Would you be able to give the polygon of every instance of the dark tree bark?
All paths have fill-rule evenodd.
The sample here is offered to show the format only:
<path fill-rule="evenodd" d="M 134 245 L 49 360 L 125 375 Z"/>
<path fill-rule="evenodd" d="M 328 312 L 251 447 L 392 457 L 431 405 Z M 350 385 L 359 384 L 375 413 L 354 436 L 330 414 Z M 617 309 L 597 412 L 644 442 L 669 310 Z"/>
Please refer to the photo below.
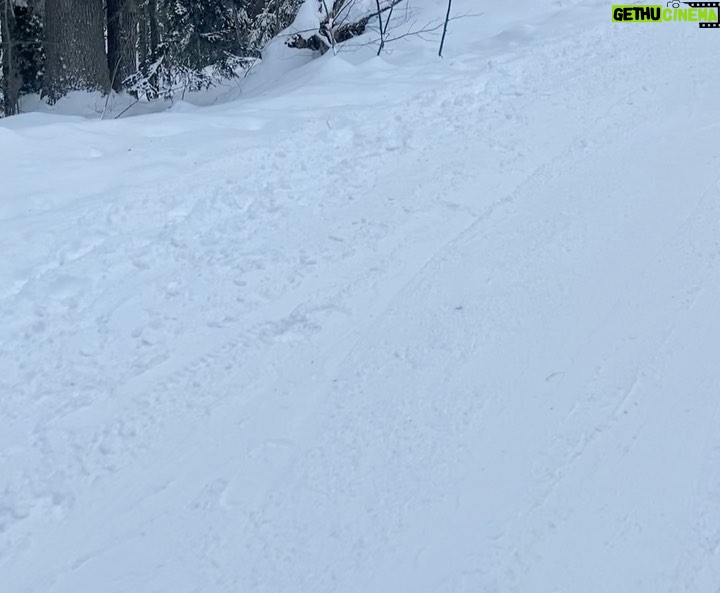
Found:
<path fill-rule="evenodd" d="M 104 35 L 104 13 L 103 0 L 51 0 L 46 3 L 46 23 L 45 30 L 46 62 L 44 93 L 53 103 L 70 91 L 79 90 L 108 92 L 110 87 Z"/>
<path fill-rule="evenodd" d="M 19 99 L 23 94 L 40 92 L 40 77 L 44 67 L 44 49 L 42 45 L 42 20 L 44 0 L 26 0 L 20 3 L 9 0 L 0 0 L 0 89 L 2 96 L 0 103 L 0 115 L 13 115 L 19 112 Z"/>
<path fill-rule="evenodd" d="M 124 80 L 136 73 L 137 59 L 137 8 L 135 0 L 107 0 L 107 43 L 108 65 L 112 87 L 116 92 L 122 90 Z"/>
<path fill-rule="evenodd" d="M 138 26 L 138 52 L 139 62 L 142 64 L 148 61 L 150 54 L 150 47 L 148 23 L 145 6 L 141 8 Z"/>
<path fill-rule="evenodd" d="M 15 57 L 16 45 L 14 38 L 15 24 L 13 7 L 10 0 L 0 0 L 0 36 L 1 42 L 0 49 L 2 56 L 2 111 L 5 116 L 17 115 L 20 88 L 22 84 Z"/>
<path fill-rule="evenodd" d="M 159 44 L 158 24 L 157 13 L 157 0 L 148 0 L 147 5 L 148 20 L 150 43 L 150 57 L 154 60 L 157 56 L 157 52 Z"/>

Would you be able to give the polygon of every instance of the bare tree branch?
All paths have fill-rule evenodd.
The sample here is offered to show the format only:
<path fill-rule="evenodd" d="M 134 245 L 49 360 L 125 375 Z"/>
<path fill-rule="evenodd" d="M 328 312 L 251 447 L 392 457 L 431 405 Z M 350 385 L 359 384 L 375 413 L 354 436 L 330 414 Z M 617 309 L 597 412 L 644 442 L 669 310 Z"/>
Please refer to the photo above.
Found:
<path fill-rule="evenodd" d="M 448 26 L 450 19 L 452 3 L 452 0 L 448 0 L 447 12 L 446 14 L 440 46 L 438 55 L 441 59 L 443 56 L 443 50 L 447 33 Z"/>

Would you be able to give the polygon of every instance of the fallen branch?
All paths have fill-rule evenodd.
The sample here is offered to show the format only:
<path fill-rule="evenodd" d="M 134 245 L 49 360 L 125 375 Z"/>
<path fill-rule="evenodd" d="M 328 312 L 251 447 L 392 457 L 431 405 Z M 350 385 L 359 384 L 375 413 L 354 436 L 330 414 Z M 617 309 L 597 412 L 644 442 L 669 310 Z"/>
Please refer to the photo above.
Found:
<path fill-rule="evenodd" d="M 381 6 L 380 0 L 376 0 L 376 10 L 353 22 L 342 22 L 347 18 L 355 0 L 335 0 L 332 9 L 328 9 L 325 0 L 321 0 L 326 15 L 320 24 L 319 30 L 309 37 L 304 37 L 302 33 L 297 33 L 288 40 L 287 45 L 292 48 L 303 49 L 309 49 L 325 54 L 331 47 L 335 52 L 337 44 L 342 43 L 365 33 L 370 19 L 379 18 L 381 31 L 386 30 L 393 8 L 405 0 L 390 0 L 385 6 Z M 385 27 L 383 27 L 382 15 L 388 11 Z"/>

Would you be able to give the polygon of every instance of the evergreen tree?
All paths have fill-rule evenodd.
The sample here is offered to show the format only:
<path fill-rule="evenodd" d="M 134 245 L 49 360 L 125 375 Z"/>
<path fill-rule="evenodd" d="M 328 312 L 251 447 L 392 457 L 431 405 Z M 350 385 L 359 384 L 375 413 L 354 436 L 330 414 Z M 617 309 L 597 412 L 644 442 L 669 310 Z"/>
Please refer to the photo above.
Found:
<path fill-rule="evenodd" d="M 173 96 L 177 90 L 195 90 L 212 85 L 221 79 L 234 77 L 239 67 L 259 57 L 261 48 L 291 22 L 303 0 L 0 0 L 0 115 L 16 113 L 20 95 L 40 91 L 51 103 L 73 90 L 110 91 L 130 90 L 147 99 Z"/>
<path fill-rule="evenodd" d="M 220 79 L 234 77 L 238 67 L 248 60 L 259 57 L 261 48 L 280 31 L 290 24 L 303 0 L 145 0 L 159 2 L 157 23 L 160 33 L 155 52 L 145 55 L 140 71 L 133 82 L 136 90 L 142 94 L 171 96 L 178 87 L 189 90 L 195 90 L 212 85 Z"/>
<path fill-rule="evenodd" d="M 137 29 L 139 7 L 136 0 L 106 0 L 107 24 L 107 49 L 108 65 L 112 87 L 116 91 L 122 90 L 124 81 L 133 75 L 137 70 L 138 44 L 138 34 Z"/>
<path fill-rule="evenodd" d="M 258 54 L 266 44 L 284 29 L 291 24 L 304 0 L 268 0 L 246 4 L 245 15 L 245 29 L 247 33 L 246 43 L 251 53 Z"/>
<path fill-rule="evenodd" d="M 16 28 L 13 3 L 9 0 L 1 0 L 0 5 L 0 41 L 2 84 L 0 88 L 2 92 L 2 110 L 5 115 L 12 115 L 17 114 L 20 82 L 15 56 L 16 42 L 14 38 Z"/>
<path fill-rule="evenodd" d="M 48 0 L 45 5 L 46 17 L 45 37 L 46 63 L 46 70 L 44 78 L 44 93 L 52 103 L 71 91 L 80 90 L 108 92 L 110 85 L 105 47 L 105 14 L 102 0 Z"/>
<path fill-rule="evenodd" d="M 23 94 L 40 92 L 42 87 L 42 77 L 44 69 L 45 53 L 42 41 L 44 34 L 44 16 L 41 10 L 42 3 L 36 2 L 26 2 L 28 3 L 15 5 L 15 35 L 16 45 L 15 58 L 22 83 L 19 91 Z"/>
<path fill-rule="evenodd" d="M 210 85 L 216 76 L 227 78 L 234 76 L 234 69 L 243 53 L 243 48 L 238 33 L 238 12 L 242 4 L 241 0 L 163 0 L 165 18 L 163 23 L 164 35 L 159 50 L 165 61 L 165 74 L 170 78 L 167 82 L 184 84 L 187 88 L 195 90 Z"/>
<path fill-rule="evenodd" d="M 22 94 L 39 91 L 44 59 L 42 40 L 42 20 L 36 2 L 18 3 L 12 0 L 0 0 L 0 62 L 3 66 L 0 70 L 0 89 L 2 96 L 0 103 L 0 114 L 9 115 L 17 113 L 19 106 L 19 99 Z"/>

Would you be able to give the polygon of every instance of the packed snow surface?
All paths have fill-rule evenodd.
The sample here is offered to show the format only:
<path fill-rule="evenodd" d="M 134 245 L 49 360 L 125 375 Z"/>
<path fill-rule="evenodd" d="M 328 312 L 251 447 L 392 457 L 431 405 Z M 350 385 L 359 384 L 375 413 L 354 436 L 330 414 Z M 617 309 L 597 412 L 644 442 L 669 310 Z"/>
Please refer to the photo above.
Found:
<path fill-rule="evenodd" d="M 436 58 L 437 35 L 399 39 L 379 58 L 363 45 L 312 61 L 275 44 L 233 101 L 201 108 L 183 102 L 166 112 L 104 121 L 57 114 L 28 114 L 0 121 L 0 590 L 4 593 L 714 593 L 720 591 L 720 80 L 720 33 L 688 23 L 612 24 L 610 2 L 455 1 L 456 11 L 485 13 L 452 22 L 443 61 Z M 444 2 L 424 2 L 414 26 L 444 15 Z"/>

